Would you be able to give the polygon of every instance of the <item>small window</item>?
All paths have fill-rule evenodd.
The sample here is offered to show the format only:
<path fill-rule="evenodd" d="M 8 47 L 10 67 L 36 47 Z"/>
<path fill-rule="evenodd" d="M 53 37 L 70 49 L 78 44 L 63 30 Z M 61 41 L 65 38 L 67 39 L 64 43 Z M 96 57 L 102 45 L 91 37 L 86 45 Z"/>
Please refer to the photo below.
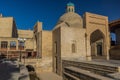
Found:
<path fill-rule="evenodd" d="M 76 46 L 74 42 L 72 45 L 72 53 L 76 53 Z"/>
<path fill-rule="evenodd" d="M 24 50 L 25 44 L 25 42 L 23 42 L 19 41 L 18 44 L 19 49 Z"/>
<path fill-rule="evenodd" d="M 16 42 L 15 41 L 11 41 L 10 44 L 10 49 L 16 49 Z"/>
<path fill-rule="evenodd" d="M 72 13 L 74 11 L 72 7 Z"/>
<path fill-rule="evenodd" d="M 71 9 L 69 7 L 69 12 L 71 12 Z"/>
<path fill-rule="evenodd" d="M 7 48 L 8 46 L 8 42 L 6 41 L 1 41 L 1 48 Z"/>

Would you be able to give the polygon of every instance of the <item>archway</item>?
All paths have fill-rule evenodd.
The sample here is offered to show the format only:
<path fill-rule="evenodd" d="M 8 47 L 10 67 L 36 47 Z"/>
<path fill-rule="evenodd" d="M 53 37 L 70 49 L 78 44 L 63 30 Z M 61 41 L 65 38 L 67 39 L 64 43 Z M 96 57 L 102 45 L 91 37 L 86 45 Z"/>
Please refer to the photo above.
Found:
<path fill-rule="evenodd" d="M 95 31 L 91 33 L 90 38 L 91 51 L 91 55 L 92 59 L 95 59 L 100 58 L 104 56 L 104 51 L 105 53 L 104 48 L 104 44 L 105 46 L 104 39 L 105 39 L 104 35 L 101 31 L 97 29 L 96 31 L 95 29 Z"/>

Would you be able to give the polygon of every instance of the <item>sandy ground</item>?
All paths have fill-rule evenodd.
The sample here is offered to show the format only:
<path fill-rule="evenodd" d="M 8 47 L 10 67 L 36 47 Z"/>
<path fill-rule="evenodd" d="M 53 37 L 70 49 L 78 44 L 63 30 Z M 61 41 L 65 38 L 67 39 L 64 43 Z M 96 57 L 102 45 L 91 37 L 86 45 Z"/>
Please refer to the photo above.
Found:
<path fill-rule="evenodd" d="M 62 80 L 62 77 L 61 77 L 56 74 L 52 72 L 43 72 L 41 73 L 37 73 L 37 75 L 40 79 L 41 80 Z"/>

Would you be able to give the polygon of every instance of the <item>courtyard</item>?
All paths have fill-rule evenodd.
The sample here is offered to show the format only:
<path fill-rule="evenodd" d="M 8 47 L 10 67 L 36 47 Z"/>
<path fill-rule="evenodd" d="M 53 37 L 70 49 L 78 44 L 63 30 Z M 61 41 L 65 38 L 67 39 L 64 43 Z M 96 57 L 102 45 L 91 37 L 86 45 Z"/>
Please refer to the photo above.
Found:
<path fill-rule="evenodd" d="M 47 0 L 28 0 L 30 1 L 22 0 L 17 0 L 13 1 L 9 0 L 1 0 L 0 3 L 0 80 L 120 80 L 120 18 L 120 13 L 119 6 L 120 0 L 102 0 L 98 1 L 88 0 L 87 1 L 81 0 L 71 0 L 72 2 L 68 0 L 51 1 Z"/>

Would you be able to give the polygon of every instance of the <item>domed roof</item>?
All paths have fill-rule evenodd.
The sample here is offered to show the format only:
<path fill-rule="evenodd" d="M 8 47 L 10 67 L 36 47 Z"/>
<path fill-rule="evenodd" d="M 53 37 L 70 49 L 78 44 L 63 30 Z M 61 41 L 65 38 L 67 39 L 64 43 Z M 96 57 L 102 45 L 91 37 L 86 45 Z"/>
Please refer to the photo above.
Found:
<path fill-rule="evenodd" d="M 68 5 L 66 6 L 74 6 L 74 4 L 70 2 L 66 4 Z"/>
<path fill-rule="evenodd" d="M 62 22 L 64 22 L 68 24 L 70 26 L 81 26 L 82 24 L 82 19 L 80 15 L 74 12 L 68 12 L 64 14 L 60 17 L 60 18 L 58 22 L 58 24 Z"/>

